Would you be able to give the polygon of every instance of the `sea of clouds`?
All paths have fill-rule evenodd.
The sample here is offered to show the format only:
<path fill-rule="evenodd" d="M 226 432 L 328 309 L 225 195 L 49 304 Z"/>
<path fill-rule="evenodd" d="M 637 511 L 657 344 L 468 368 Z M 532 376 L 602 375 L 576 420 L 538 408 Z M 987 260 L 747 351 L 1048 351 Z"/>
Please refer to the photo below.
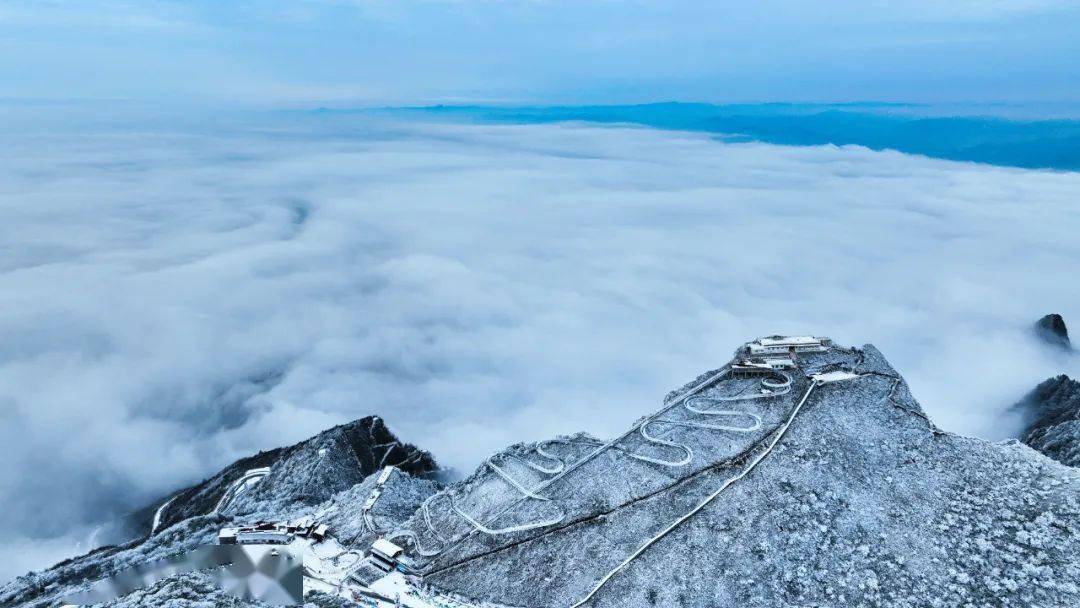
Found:
<path fill-rule="evenodd" d="M 359 117 L 294 119 L 184 130 L 143 127 L 14 132 L 0 136 L 6 157 L 0 171 L 0 428 L 5 466 L 0 467 L 0 581 L 89 547 L 92 526 L 200 479 L 239 456 L 300 440 L 336 423 L 378 413 L 404 438 L 433 451 L 441 462 L 465 471 L 505 444 L 582 430 L 609 437 L 658 405 L 665 392 L 726 361 L 738 344 L 761 335 L 786 332 L 829 335 L 843 344 L 875 343 L 907 379 L 930 416 L 945 429 L 1001 440 L 1016 430 L 1002 412 L 1038 381 L 1080 366 L 1030 339 L 1030 323 L 1049 311 L 1080 321 L 1079 174 L 999 168 L 848 147 L 791 147 L 718 141 L 704 135 L 615 126 L 422 124 Z"/>

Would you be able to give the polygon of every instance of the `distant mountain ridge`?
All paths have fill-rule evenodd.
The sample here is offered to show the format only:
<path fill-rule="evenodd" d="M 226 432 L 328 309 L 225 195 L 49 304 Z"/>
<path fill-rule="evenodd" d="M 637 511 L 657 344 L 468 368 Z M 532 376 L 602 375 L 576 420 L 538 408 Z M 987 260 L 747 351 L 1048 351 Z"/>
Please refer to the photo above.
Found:
<path fill-rule="evenodd" d="M 446 105 L 375 110 L 319 110 L 320 114 L 380 112 L 407 116 L 479 122 L 526 124 L 577 121 L 607 124 L 626 123 L 664 129 L 716 133 L 731 141 L 756 141 L 786 145 L 860 145 L 875 150 L 892 150 L 950 160 L 1035 169 L 1080 170 L 1080 119 L 1013 119 L 983 115 L 933 115 L 933 107 L 912 104 L 753 104 L 654 103 L 635 105 L 553 106 L 464 106 Z"/>

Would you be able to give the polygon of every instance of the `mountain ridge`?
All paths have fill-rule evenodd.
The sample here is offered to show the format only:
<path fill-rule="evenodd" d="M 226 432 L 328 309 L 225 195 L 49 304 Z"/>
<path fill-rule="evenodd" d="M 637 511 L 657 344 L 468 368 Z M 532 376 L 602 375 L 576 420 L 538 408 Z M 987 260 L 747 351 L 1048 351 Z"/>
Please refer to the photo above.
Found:
<path fill-rule="evenodd" d="M 749 353 L 755 342 L 740 347 L 729 364 L 704 374 L 665 397 L 659 410 L 639 420 L 625 435 L 604 441 L 582 433 L 500 449 L 465 478 L 445 486 L 398 470 L 388 476 L 341 474 L 334 493 L 311 489 L 348 460 L 347 434 L 326 432 L 310 439 L 226 509 L 169 524 L 145 540 L 77 558 L 0 587 L 0 602 L 43 607 L 53 598 L 146 560 L 213 542 L 221 526 L 310 516 L 326 523 L 335 541 L 351 551 L 364 551 L 380 536 L 404 546 L 415 579 L 444 598 L 472 598 L 452 606 L 500 605 L 533 608 L 639 606 L 715 607 L 836 605 L 877 607 L 970 606 L 1073 606 L 1080 597 L 1080 470 L 1062 465 L 1017 442 L 998 444 L 944 432 L 931 422 L 901 376 L 872 345 L 847 349 L 828 342 L 820 351 L 792 353 L 790 365 L 775 357 L 769 372 Z M 114 604 L 125 608 L 156 605 L 205 587 L 196 574 L 187 584 L 171 579 Z M 307 598 L 313 606 L 350 605 L 325 592 Z"/>

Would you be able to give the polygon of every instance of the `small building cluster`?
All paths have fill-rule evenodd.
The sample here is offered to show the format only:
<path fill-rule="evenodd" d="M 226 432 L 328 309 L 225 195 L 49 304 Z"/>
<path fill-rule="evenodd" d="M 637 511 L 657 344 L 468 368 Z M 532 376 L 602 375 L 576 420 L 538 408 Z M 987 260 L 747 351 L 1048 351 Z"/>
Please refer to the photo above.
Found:
<path fill-rule="evenodd" d="M 732 365 L 732 372 L 735 377 L 748 377 L 758 375 L 767 375 L 777 370 L 788 369 L 796 367 L 795 361 L 789 357 L 744 357 L 740 359 Z"/>
<path fill-rule="evenodd" d="M 230 527 L 224 528 L 219 532 L 218 539 L 219 544 L 289 544 L 298 537 L 312 539 L 317 542 L 325 539 L 328 531 L 327 525 L 313 521 L 309 517 L 295 522 L 278 523 L 272 522 L 259 522 L 250 526 Z"/>
<path fill-rule="evenodd" d="M 750 356 L 793 355 L 800 353 L 819 352 L 826 352 L 831 344 L 831 340 L 825 337 L 803 336 L 772 336 L 749 343 L 746 347 Z"/>
<path fill-rule="evenodd" d="M 832 342 L 829 338 L 808 336 L 773 336 L 748 343 L 744 348 L 744 355 L 732 365 L 732 374 L 737 377 L 745 377 L 757 375 L 767 375 L 777 371 L 797 368 L 797 354 L 827 351 Z"/>
<path fill-rule="evenodd" d="M 365 587 L 370 588 L 377 581 L 393 573 L 411 574 L 414 572 L 413 565 L 404 552 L 404 548 L 384 538 L 377 538 L 357 565 L 348 572 L 348 578 Z"/>

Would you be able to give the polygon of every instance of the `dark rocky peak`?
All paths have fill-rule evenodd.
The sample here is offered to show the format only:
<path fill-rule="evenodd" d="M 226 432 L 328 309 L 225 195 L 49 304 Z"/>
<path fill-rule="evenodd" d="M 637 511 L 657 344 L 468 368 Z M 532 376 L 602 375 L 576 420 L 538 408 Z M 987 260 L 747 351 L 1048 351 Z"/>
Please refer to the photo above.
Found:
<path fill-rule="evenodd" d="M 266 503 L 276 509 L 295 504 L 318 504 L 338 492 L 351 487 L 385 466 L 394 466 L 409 474 L 422 477 L 434 474 L 438 466 L 430 453 L 398 439 L 378 416 L 369 416 L 327 430 L 314 437 L 288 447 L 278 448 L 241 459 L 200 483 L 185 489 L 138 512 L 141 534 L 145 534 L 153 525 L 154 515 L 160 510 L 156 530 L 160 531 L 173 524 L 195 516 L 211 514 L 218 509 L 236 512 L 258 511 Z M 223 499 L 253 470 L 266 468 L 270 470 L 246 491 L 237 493 L 233 500 Z"/>
<path fill-rule="evenodd" d="M 1036 334 L 1040 339 L 1049 344 L 1067 350 L 1071 350 L 1071 344 L 1065 322 L 1061 315 L 1055 313 L 1046 315 L 1036 322 L 1034 327 Z"/>
<path fill-rule="evenodd" d="M 1080 382 L 1074 381 L 1064 374 L 1044 381 L 1015 406 L 1025 418 L 1025 428 L 1021 436 L 1023 442 L 1051 458 L 1070 466 L 1080 466 Z"/>

